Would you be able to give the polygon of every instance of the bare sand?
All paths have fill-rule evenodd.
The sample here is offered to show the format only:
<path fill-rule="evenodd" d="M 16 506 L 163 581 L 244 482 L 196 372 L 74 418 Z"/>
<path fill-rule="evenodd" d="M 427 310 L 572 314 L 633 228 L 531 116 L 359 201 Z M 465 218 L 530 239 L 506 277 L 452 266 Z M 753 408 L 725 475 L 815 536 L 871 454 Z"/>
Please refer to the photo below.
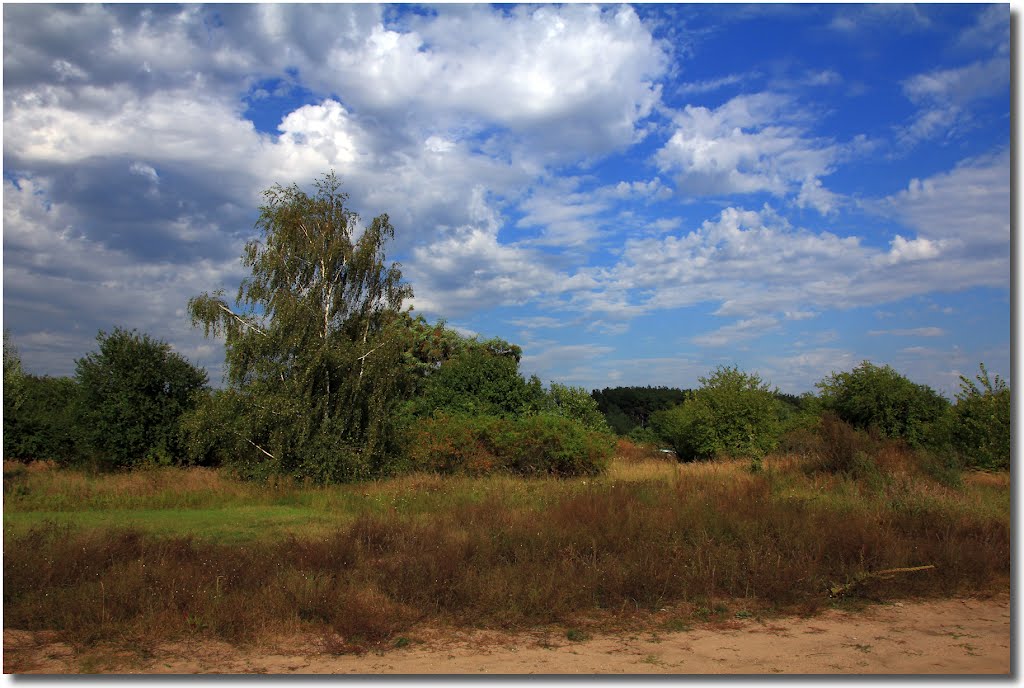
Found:
<path fill-rule="evenodd" d="M 224 643 L 203 641 L 162 645 L 142 656 L 110 648 L 75 651 L 71 646 L 53 641 L 55 635 L 4 629 L 4 673 L 253 674 L 471 674 L 475 675 L 548 674 L 1010 674 L 1010 596 L 1004 595 L 989 599 L 961 599 L 876 605 L 857 612 L 829 610 L 814 616 L 767 619 L 737 619 L 697 625 L 690 630 L 675 632 L 630 631 L 596 635 L 571 642 L 564 631 L 542 630 L 527 633 L 418 629 L 405 647 L 360 654 L 337 654 L 325 640 L 286 639 L 267 647 L 236 648 Z"/>

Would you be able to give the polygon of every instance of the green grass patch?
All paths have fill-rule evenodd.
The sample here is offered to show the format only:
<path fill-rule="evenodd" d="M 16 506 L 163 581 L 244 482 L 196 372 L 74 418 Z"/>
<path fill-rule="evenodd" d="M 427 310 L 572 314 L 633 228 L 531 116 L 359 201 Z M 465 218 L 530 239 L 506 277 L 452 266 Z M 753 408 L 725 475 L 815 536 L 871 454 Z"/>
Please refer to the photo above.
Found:
<path fill-rule="evenodd" d="M 302 507 L 260 505 L 256 506 L 234 506 L 222 508 L 174 509 L 112 509 L 92 511 L 9 512 L 4 515 L 4 537 L 20 537 L 33 528 L 49 523 L 79 529 L 96 530 L 126 528 L 157 536 L 188 536 L 226 543 L 237 543 L 261 540 L 277 540 L 291 535 L 316 536 L 331 532 L 353 518 L 350 513 L 337 515 Z"/>

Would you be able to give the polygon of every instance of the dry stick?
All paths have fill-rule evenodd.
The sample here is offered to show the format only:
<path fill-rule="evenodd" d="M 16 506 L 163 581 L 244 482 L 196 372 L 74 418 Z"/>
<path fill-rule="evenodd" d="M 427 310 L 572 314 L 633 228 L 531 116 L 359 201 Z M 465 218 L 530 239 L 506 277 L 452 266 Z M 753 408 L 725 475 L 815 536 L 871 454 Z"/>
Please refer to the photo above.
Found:
<path fill-rule="evenodd" d="M 923 565 L 925 566 L 894 568 L 858 574 L 853 582 L 841 585 L 834 585 L 829 588 L 830 597 L 840 595 L 869 579 L 876 578 L 891 578 L 893 574 L 902 573 L 906 573 L 933 569 L 937 567 L 933 565 Z"/>

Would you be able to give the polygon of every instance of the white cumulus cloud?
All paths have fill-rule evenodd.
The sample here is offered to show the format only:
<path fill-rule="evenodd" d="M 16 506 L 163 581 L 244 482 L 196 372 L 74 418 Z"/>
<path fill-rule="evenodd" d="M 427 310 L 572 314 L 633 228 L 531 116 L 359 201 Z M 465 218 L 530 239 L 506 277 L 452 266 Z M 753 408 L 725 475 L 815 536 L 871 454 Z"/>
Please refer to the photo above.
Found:
<path fill-rule="evenodd" d="M 654 157 L 660 170 L 675 177 L 677 188 L 682 193 L 701 195 L 766 192 L 780 197 L 799 190 L 800 204 L 828 212 L 834 204 L 834 194 L 823 188 L 819 178 L 830 173 L 842 149 L 832 141 L 811 135 L 807 127 L 807 117 L 789 96 L 767 93 L 736 96 L 716 109 L 688 105 L 673 118 L 674 133 Z"/>

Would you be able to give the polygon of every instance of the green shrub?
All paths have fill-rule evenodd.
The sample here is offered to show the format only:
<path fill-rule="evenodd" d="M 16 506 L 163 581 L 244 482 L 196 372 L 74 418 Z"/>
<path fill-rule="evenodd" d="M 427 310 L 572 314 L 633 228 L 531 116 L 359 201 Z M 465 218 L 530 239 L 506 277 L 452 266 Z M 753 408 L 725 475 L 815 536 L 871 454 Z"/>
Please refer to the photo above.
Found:
<path fill-rule="evenodd" d="M 100 331 L 97 337 L 100 349 L 75 362 L 79 391 L 77 422 L 85 446 L 99 465 L 109 468 L 128 467 L 142 462 L 182 457 L 185 453 L 178 422 L 181 415 L 195 406 L 198 393 L 206 387 L 207 373 L 172 351 L 170 345 L 138 333 L 117 328 L 111 335 Z"/>
<path fill-rule="evenodd" d="M 662 443 L 661 437 L 650 427 L 646 427 L 636 426 L 627 433 L 625 437 L 637 445 L 658 445 Z"/>
<path fill-rule="evenodd" d="M 948 401 L 929 387 L 913 383 L 889 366 L 877 366 L 865 361 L 850 372 L 836 373 L 818 383 L 823 408 L 834 412 L 843 420 L 860 429 L 875 428 L 886 437 L 903 439 L 915 447 L 925 446 L 934 429 L 933 425 L 941 421 L 949 406 Z"/>
<path fill-rule="evenodd" d="M 451 415 L 440 413 L 432 417 L 419 420 L 409 434 L 407 454 L 411 469 L 445 474 L 466 473 L 475 475 L 490 473 L 499 468 L 496 454 L 486 445 L 493 426 L 503 422 L 500 418 L 492 416 Z"/>
<path fill-rule="evenodd" d="M 185 463 L 202 466 L 215 466 L 228 465 L 240 455 L 242 441 L 235 431 L 234 424 L 238 422 L 242 415 L 242 410 L 238 402 L 238 393 L 232 390 L 215 390 L 207 394 L 198 395 L 195 406 L 182 414 L 179 421 L 184 448 Z"/>
<path fill-rule="evenodd" d="M 427 377 L 420 395 L 412 401 L 410 411 L 417 416 L 428 416 L 436 412 L 451 414 L 513 417 L 543 406 L 544 393 L 539 379 L 525 380 L 518 370 L 520 349 L 497 338 L 483 342 L 469 341 L 461 352 L 443 363 Z"/>
<path fill-rule="evenodd" d="M 613 451 L 614 439 L 609 432 L 595 431 L 574 419 L 547 414 L 537 414 L 508 424 L 503 432 L 496 433 L 492 440 L 495 451 L 510 472 L 522 475 L 537 475 L 550 474 L 562 476 L 583 475 L 594 475 L 604 471 Z"/>
<path fill-rule="evenodd" d="M 992 380 L 982 363 L 977 377 L 978 384 L 964 376 L 960 376 L 961 388 L 951 415 L 950 442 L 966 467 L 988 470 L 998 470 L 1009 469 L 1011 454 L 1011 391 L 997 374 Z"/>
<path fill-rule="evenodd" d="M 22 460 L 53 460 L 60 464 L 74 463 L 80 454 L 76 438 L 75 407 L 78 391 L 77 383 L 72 378 L 24 375 L 20 392 L 21 399 L 16 410 L 10 411 L 5 407 L 4 420 L 4 457 Z"/>
<path fill-rule="evenodd" d="M 594 397 L 583 388 L 564 385 L 557 383 L 552 383 L 547 393 L 547 410 L 554 414 L 577 421 L 584 426 L 592 430 L 600 432 L 611 432 L 610 428 Z"/>
<path fill-rule="evenodd" d="M 739 457 L 759 457 L 773 450 L 777 445 L 781 430 L 782 407 L 773 390 L 755 374 L 747 374 L 734 367 L 719 367 L 707 377 L 699 378 L 703 386 L 681 405 L 658 413 L 652 419 L 652 425 L 657 433 L 666 439 L 681 460 L 706 460 L 724 456 Z"/>
<path fill-rule="evenodd" d="M 478 475 L 496 472 L 506 472 L 521 475 L 593 475 L 604 471 L 613 451 L 613 439 L 610 434 L 591 430 L 575 420 L 550 414 L 539 414 L 515 419 L 492 416 L 473 416 L 438 414 L 430 418 L 420 420 L 409 433 L 407 453 L 409 468 L 446 474 L 467 474 Z"/>

